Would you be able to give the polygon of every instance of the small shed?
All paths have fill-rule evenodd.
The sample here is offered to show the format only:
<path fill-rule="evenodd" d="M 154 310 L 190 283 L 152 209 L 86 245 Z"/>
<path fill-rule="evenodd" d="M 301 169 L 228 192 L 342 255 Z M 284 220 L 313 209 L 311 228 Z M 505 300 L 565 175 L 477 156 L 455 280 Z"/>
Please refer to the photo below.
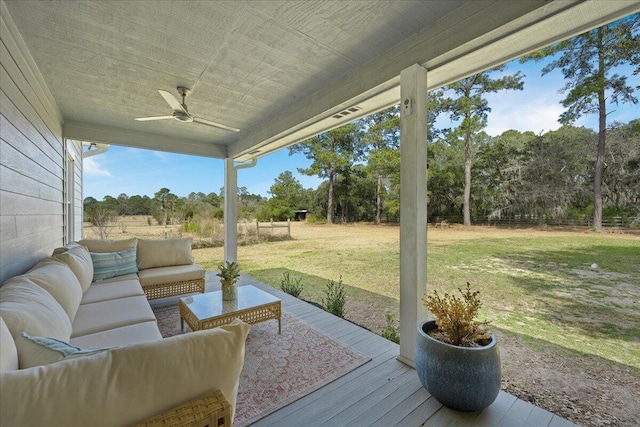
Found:
<path fill-rule="evenodd" d="M 313 213 L 307 210 L 297 210 L 295 213 L 294 220 L 297 221 L 306 221 L 312 214 Z"/>

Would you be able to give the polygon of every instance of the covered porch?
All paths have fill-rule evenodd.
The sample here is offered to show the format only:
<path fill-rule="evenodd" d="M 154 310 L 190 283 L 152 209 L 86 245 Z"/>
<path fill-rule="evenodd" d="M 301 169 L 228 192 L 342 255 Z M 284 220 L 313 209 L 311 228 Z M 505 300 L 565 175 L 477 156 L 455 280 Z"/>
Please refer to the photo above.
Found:
<path fill-rule="evenodd" d="M 414 369 L 397 360 L 399 349 L 398 345 L 349 321 L 337 317 L 315 306 L 243 274 L 240 279 L 239 286 L 252 285 L 281 299 L 283 312 L 293 315 L 332 338 L 341 342 L 371 358 L 371 360 L 340 378 L 251 424 L 256 427 L 277 426 L 389 426 L 407 427 L 423 425 L 433 427 L 450 425 L 461 426 L 496 426 L 567 427 L 577 425 L 565 419 L 502 391 L 494 403 L 483 411 L 467 413 L 449 409 L 430 396 L 422 386 Z M 208 272 L 206 279 L 207 291 L 219 290 L 220 284 L 214 272 Z M 162 306 L 170 301 L 166 300 L 154 303 Z M 175 297 L 171 303 L 177 303 Z"/>
<path fill-rule="evenodd" d="M 401 139 L 400 347 L 284 294 L 285 309 L 372 357 L 373 361 L 263 420 L 256 425 L 303 425 L 320 418 L 329 425 L 562 425 L 565 421 L 502 392 L 492 407 L 479 414 L 456 414 L 432 400 L 422 389 L 412 368 L 416 326 L 425 316 L 420 299 L 426 288 L 426 140 L 427 92 L 640 10 L 640 0 L 541 0 L 459 0 L 435 2 L 304 2 L 292 1 L 198 2 L 33 2 L 1 0 L 2 19 L 2 153 L 0 189 L 0 281 L 22 273 L 62 244 L 82 239 L 82 142 L 109 144 L 225 159 L 225 260 L 237 259 L 237 170 L 253 165 L 263 156 L 397 103 L 401 103 Z M 134 118 L 172 113 L 156 90 L 173 91 L 180 86 L 193 90 L 187 101 L 193 114 L 241 130 L 237 132 L 196 123 L 164 122 L 137 122 Z"/>

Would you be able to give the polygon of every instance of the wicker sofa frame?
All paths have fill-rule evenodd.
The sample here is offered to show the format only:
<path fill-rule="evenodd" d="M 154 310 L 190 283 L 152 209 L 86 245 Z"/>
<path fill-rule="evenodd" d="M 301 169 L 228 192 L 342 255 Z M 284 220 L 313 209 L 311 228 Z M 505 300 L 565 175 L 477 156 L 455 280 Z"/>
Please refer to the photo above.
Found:
<path fill-rule="evenodd" d="M 192 400 L 165 412 L 147 419 L 141 423 L 134 425 L 136 427 L 232 427 L 231 406 L 221 391 L 214 391 Z"/>
<path fill-rule="evenodd" d="M 149 285 L 143 285 L 143 289 L 148 300 L 152 300 L 162 298 L 175 296 L 198 292 L 203 293 L 205 292 L 205 279 L 195 279 L 193 280 L 186 280 L 161 284 Z"/>

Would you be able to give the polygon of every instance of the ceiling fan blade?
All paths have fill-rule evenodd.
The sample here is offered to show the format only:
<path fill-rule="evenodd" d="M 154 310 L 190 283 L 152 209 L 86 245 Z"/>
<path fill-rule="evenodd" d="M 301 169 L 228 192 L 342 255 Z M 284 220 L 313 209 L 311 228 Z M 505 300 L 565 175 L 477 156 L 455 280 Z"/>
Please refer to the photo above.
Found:
<path fill-rule="evenodd" d="M 151 121 L 168 119 L 172 119 L 175 118 L 171 115 L 167 116 L 157 116 L 149 117 L 135 118 L 135 120 L 140 121 Z"/>
<path fill-rule="evenodd" d="M 204 119 L 200 118 L 194 117 L 194 121 L 203 124 L 234 132 L 238 132 L 241 130 L 236 128 L 235 128 L 222 124 L 221 124 Z"/>
<path fill-rule="evenodd" d="M 162 90 L 158 90 L 158 91 L 163 97 L 168 104 L 176 111 L 180 111 L 186 113 L 188 113 L 182 105 L 175 97 L 174 95 L 169 92 Z"/>

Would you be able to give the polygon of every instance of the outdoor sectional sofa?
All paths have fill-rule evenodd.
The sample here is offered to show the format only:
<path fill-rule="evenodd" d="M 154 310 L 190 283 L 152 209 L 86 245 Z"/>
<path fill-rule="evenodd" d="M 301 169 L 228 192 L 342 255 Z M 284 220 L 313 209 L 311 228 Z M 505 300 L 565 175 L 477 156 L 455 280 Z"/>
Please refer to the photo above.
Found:
<path fill-rule="evenodd" d="M 132 239 L 123 241 L 84 240 L 56 250 L 52 256 L 42 260 L 27 273 L 7 280 L 0 288 L 0 426 L 48 425 L 53 426 L 91 426 L 165 425 L 168 419 L 176 425 L 185 425 L 197 419 L 211 419 L 211 425 L 230 425 L 236 398 L 239 378 L 244 360 L 244 344 L 250 327 L 238 320 L 228 326 L 162 339 L 156 320 L 147 299 L 177 294 L 180 290 L 199 291 L 204 272 L 193 264 L 189 239 L 153 241 Z"/>

